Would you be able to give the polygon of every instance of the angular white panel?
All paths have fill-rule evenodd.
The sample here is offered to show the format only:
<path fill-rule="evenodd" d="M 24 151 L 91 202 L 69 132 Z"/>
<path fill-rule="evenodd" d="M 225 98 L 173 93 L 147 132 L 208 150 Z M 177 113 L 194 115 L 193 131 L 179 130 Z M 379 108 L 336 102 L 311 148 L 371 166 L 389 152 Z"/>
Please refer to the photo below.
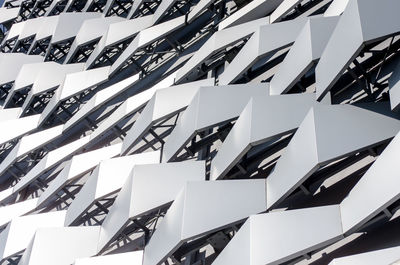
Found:
<path fill-rule="evenodd" d="M 75 54 L 78 48 L 87 44 L 93 41 L 102 37 L 107 31 L 109 25 L 115 23 L 121 22 L 125 20 L 117 16 L 113 16 L 111 17 L 103 17 L 85 20 L 79 30 L 64 61 L 64 63 L 69 63 Z"/>
<path fill-rule="evenodd" d="M 131 37 L 134 37 L 139 31 L 151 26 L 152 22 L 152 15 L 146 16 L 130 20 L 123 21 L 112 24 L 108 26 L 108 30 L 101 39 L 88 59 L 85 65 L 85 70 L 91 67 L 106 48 L 115 44 L 123 41 Z M 137 1 L 133 1 L 136 3 Z"/>
<path fill-rule="evenodd" d="M 70 225 L 96 202 L 105 197 L 109 196 L 118 192 L 126 181 L 132 170 L 135 165 L 159 163 L 160 159 L 160 151 L 151 152 L 115 158 L 102 161 L 95 169 L 69 207 L 66 215 L 65 225 Z"/>
<path fill-rule="evenodd" d="M 33 239 L 30 243 L 20 261 L 18 265 L 70 265 L 78 258 L 89 257 L 96 254 L 96 246 L 99 234 L 100 226 L 86 226 L 84 227 L 74 227 L 52 228 L 46 228 L 38 229 Z"/>
<path fill-rule="evenodd" d="M 74 73 L 82 71 L 84 65 L 81 63 L 77 64 L 62 65 L 56 64 L 52 68 L 48 69 L 43 69 L 38 73 L 36 78 L 32 86 L 32 87 L 27 96 L 22 107 L 23 111 L 21 112 L 24 113 L 28 109 L 35 96 L 39 95 L 53 89 L 57 88 L 64 80 L 66 75 L 70 73 Z"/>
<path fill-rule="evenodd" d="M 352 265 L 356 264 L 371 265 L 378 265 L 397 264 L 400 259 L 400 247 L 392 247 L 374 251 L 338 258 L 336 258 L 329 263 L 329 265 Z"/>
<path fill-rule="evenodd" d="M 23 251 L 28 246 L 34 235 L 37 229 L 41 228 L 52 227 L 63 227 L 66 211 L 57 211 L 48 213 L 36 214 L 19 217 L 14 218 L 0 234 L 0 261 L 5 260 L 5 259 Z"/>
<path fill-rule="evenodd" d="M 338 21 L 339 17 L 330 17 L 326 18 L 322 17 L 312 17 L 307 22 L 299 34 L 290 50 L 284 60 L 280 65 L 276 73 L 270 83 L 270 91 L 271 95 L 275 95 L 287 93 L 299 80 L 319 59 Z"/>
<path fill-rule="evenodd" d="M 54 94 L 43 111 L 39 123 L 43 124 L 57 108 L 62 102 L 72 97 L 73 96 L 90 89 L 108 80 L 109 67 L 103 67 L 90 70 L 74 73 L 67 74 L 62 84 L 56 90 Z"/>
<path fill-rule="evenodd" d="M 227 18 L 220 23 L 219 22 L 218 29 L 220 30 L 247 22 L 253 20 L 263 17 L 271 12 L 281 4 L 283 0 L 254 0 L 249 3 Z"/>
<path fill-rule="evenodd" d="M 30 199 L 5 206 L 1 206 L 0 209 L 0 229 L 4 226 L 14 218 L 25 214 L 33 210 L 36 206 L 38 200 L 39 199 L 35 198 L 34 199 Z"/>
<path fill-rule="evenodd" d="M 99 148 L 99 149 L 77 155 L 73 156 L 67 163 L 63 169 L 58 175 L 50 184 L 46 189 L 41 195 L 38 202 L 38 207 L 40 207 L 46 203 L 53 195 L 57 193 L 66 185 L 82 176 L 97 165 L 102 160 L 110 158 L 119 154 L 121 149 L 122 144 L 120 142 L 119 144 L 115 144 L 108 147 Z"/>
<path fill-rule="evenodd" d="M 130 97 L 123 103 L 103 122 L 99 126 L 91 135 L 91 141 L 102 136 L 102 135 L 108 131 L 119 122 L 138 111 L 145 105 L 158 89 L 163 88 L 172 84 L 173 84 L 173 78 L 167 76 L 167 78 L 156 84 L 150 88 L 144 91 Z M 133 125 L 135 127 L 137 123 L 140 118 L 137 119 Z M 126 137 L 129 137 L 129 131 L 128 134 Z M 142 117 L 143 112 L 142 110 L 141 115 Z M 124 149 L 120 151 L 123 153 Z"/>
<path fill-rule="evenodd" d="M 24 39 L 32 36 L 36 34 L 39 28 L 42 27 L 44 22 L 46 22 L 46 18 L 42 17 L 39 17 L 31 19 L 30 18 L 29 22 L 25 23 L 25 25 L 21 31 L 18 37 L 18 39 L 15 45 L 13 50 L 16 51 L 15 48 L 18 46 L 19 42 L 20 41 Z"/>
<path fill-rule="evenodd" d="M 8 106 L 16 92 L 28 86 L 33 85 L 37 77 L 42 70 L 46 71 L 51 71 L 51 69 L 58 66 L 58 64 L 54 62 L 39 62 L 41 63 L 24 64 L 21 68 L 15 80 L 14 84 L 9 92 L 5 101 L 4 106 Z"/>
<path fill-rule="evenodd" d="M 261 26 L 252 36 L 229 65 L 219 78 L 219 85 L 225 85 L 230 84 L 236 80 L 255 63 L 260 59 L 273 52 L 291 45 L 295 40 L 298 34 L 308 20 L 304 18 L 300 18 L 283 22 Z"/>
<path fill-rule="evenodd" d="M 316 88 L 318 100 L 321 100 L 339 78 L 340 76 L 349 65 L 358 55 L 364 44 L 386 36 L 400 32 L 400 21 L 392 18 L 397 17 L 397 11 L 400 7 L 400 2 L 396 0 L 374 1 L 376 0 L 355 0 L 349 2 L 334 31 L 326 47 L 316 68 Z"/>
<path fill-rule="evenodd" d="M 10 21 L 16 18 L 18 15 L 20 9 L 19 7 L 11 8 L 6 8 L 2 7 L 1 9 L 0 7 L 0 23 L 2 24 Z"/>
<path fill-rule="evenodd" d="M 250 84 L 223 86 L 207 87 L 200 88 L 187 108 L 184 113 L 179 119 L 176 126 L 165 143 L 163 153 L 163 161 L 168 161 L 178 154 L 187 142 L 193 138 L 196 133 L 219 124 L 225 122 L 235 119 L 241 112 L 251 97 L 257 97 L 269 94 L 269 88 L 268 84 L 263 83 L 261 84 Z M 222 103 L 228 101 L 231 103 L 223 108 L 220 107 Z"/>
<path fill-rule="evenodd" d="M 252 147 L 295 130 L 300 124 L 309 110 L 315 103 L 315 96 L 311 94 L 294 95 L 276 96 L 267 96 L 252 98 L 244 109 L 219 150 L 217 154 L 212 161 L 211 168 L 210 179 L 215 180 L 224 176 Z"/>
<path fill-rule="evenodd" d="M 60 17 L 64 15 L 62 14 L 59 15 L 61 16 L 54 16 L 46 17 L 46 21 L 40 28 L 35 36 L 35 37 L 32 43 L 28 52 L 28 54 L 30 54 L 35 46 L 40 41 L 48 38 L 51 37 L 55 30 L 55 27 L 56 29 Z"/>
<path fill-rule="evenodd" d="M 138 51 L 138 49 L 142 48 L 163 37 L 177 30 L 185 25 L 185 16 L 181 16 L 149 28 L 141 30 L 138 34 L 121 54 L 118 58 L 113 64 L 110 70 L 110 75 L 114 74 L 124 65 L 126 61 L 130 59 L 134 53 Z"/>
<path fill-rule="evenodd" d="M 52 44 L 75 37 L 77 34 L 84 21 L 90 19 L 97 18 L 101 16 L 101 14 L 96 12 L 83 12 L 81 13 L 63 13 L 59 15 L 58 24 L 54 31 L 51 41 Z"/>
<path fill-rule="evenodd" d="M 40 117 L 39 113 L 38 115 L 34 115 L 26 117 L 13 119 L 10 120 L 0 121 L 0 128 L 13 128 L 11 129 L 0 130 L 0 144 L 2 144 L 6 143 L 27 133 L 37 128 Z"/>
<path fill-rule="evenodd" d="M 0 176 L 15 162 L 20 158 L 30 152 L 48 143 L 56 138 L 61 135 L 63 126 L 59 125 L 52 128 L 41 131 L 28 135 L 22 137 L 18 143 L 2 162 L 0 164 Z"/>
<path fill-rule="evenodd" d="M 20 191 L 41 176 L 41 175 L 55 166 L 59 163 L 71 156 L 77 151 L 83 147 L 89 141 L 89 136 L 86 136 L 68 144 L 49 152 L 46 156 L 41 159 L 39 163 L 34 166 L 14 187 L 13 192 L 16 193 Z"/>
<path fill-rule="evenodd" d="M 337 205 L 319 207 L 268 213 L 251 216 L 232 239 L 213 263 L 213 265 L 239 265 L 246 264 L 250 265 L 269 264 L 281 264 L 330 244 L 342 238 L 342 228 L 340 216 L 340 207 Z"/>
<path fill-rule="evenodd" d="M 1 72 L 0 79 L 0 86 L 14 81 L 18 75 L 22 65 L 29 63 L 35 63 L 42 62 L 44 58 L 42 56 L 34 55 L 28 55 L 20 53 L 0 53 L 0 68 Z"/>
<path fill-rule="evenodd" d="M 143 265 L 151 265 L 160 264 L 185 242 L 196 237 L 214 232 L 222 228 L 235 223 L 248 217 L 249 215 L 258 213 L 265 210 L 265 180 L 257 179 L 259 180 L 241 180 L 194 182 L 188 182 L 184 188 L 175 199 L 161 223 L 153 235 L 150 241 L 145 248 Z"/>
<path fill-rule="evenodd" d="M 0 109 L 0 122 L 4 121 L 13 120 L 18 118 L 21 111 L 21 108 L 9 108 L 5 109 Z"/>
<path fill-rule="evenodd" d="M 65 124 L 64 127 L 64 131 L 70 128 L 86 117 L 92 112 L 96 110 L 108 101 L 110 100 L 130 87 L 134 84 L 139 81 L 139 74 L 127 78 L 98 92 L 79 109 Z"/>
<path fill-rule="evenodd" d="M 132 252 L 128 252 L 117 254 L 112 254 L 104 256 L 93 257 L 89 258 L 84 258 L 78 259 L 75 261 L 74 265 L 109 265 L 113 264 L 124 265 L 142 265 L 143 253 L 143 251 L 134 251 Z"/>
<path fill-rule="evenodd" d="M 230 28 L 218 31 L 212 35 L 188 61 L 187 63 L 178 70 L 176 80 L 178 83 L 184 80 L 191 72 L 196 71 L 196 68 L 200 66 L 200 65 L 214 54 L 243 39 L 253 34 L 260 26 L 268 24 L 267 19 L 260 19 Z"/>
<path fill-rule="evenodd" d="M 399 174 L 399 170 L 400 166 L 398 162 L 398 158 L 400 153 L 400 136 L 398 133 L 395 137 L 379 157 L 359 181 L 353 188 L 345 199 L 341 202 L 341 207 L 344 231 L 350 233 L 356 230 L 391 204 L 400 198 L 400 194 L 398 187 L 400 181 Z"/>
<path fill-rule="evenodd" d="M 123 147 L 121 151 L 122 154 L 126 154 L 130 148 L 140 141 L 141 139 L 155 123 L 161 120 L 172 116 L 185 109 L 192 99 L 200 87 L 214 85 L 214 79 L 206 79 L 198 81 L 157 90 L 127 134 L 123 142 Z"/>
<path fill-rule="evenodd" d="M 310 110 L 277 163 L 273 171 L 267 179 L 267 200 L 268 208 L 274 207 L 287 197 L 321 166 L 338 159 L 350 155 L 394 137 L 400 129 L 400 121 L 380 114 L 349 105 L 331 105 L 317 104 Z"/>
<path fill-rule="evenodd" d="M 130 176 L 124 184 L 108 214 L 102 225 L 99 242 L 99 252 L 111 241 L 115 238 L 118 234 L 129 222 L 145 214 L 167 205 L 172 202 L 179 192 L 185 185 L 187 181 L 200 181 L 205 180 L 205 165 L 204 161 L 183 161 L 185 162 L 142 165 L 135 165 Z"/>

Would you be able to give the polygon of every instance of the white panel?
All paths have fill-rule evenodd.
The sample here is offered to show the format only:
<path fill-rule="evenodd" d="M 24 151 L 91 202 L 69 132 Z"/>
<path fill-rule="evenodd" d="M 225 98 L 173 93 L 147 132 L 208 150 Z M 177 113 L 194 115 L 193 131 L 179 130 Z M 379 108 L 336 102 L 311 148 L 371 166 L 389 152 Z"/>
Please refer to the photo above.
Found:
<path fill-rule="evenodd" d="M 38 178 L 44 173 L 49 170 L 62 161 L 73 155 L 76 151 L 82 148 L 89 140 L 89 136 L 86 136 L 52 151 L 49 152 L 46 156 L 41 159 L 39 163 L 34 166 L 14 187 L 13 192 L 15 193 L 20 191 Z"/>
<path fill-rule="evenodd" d="M 9 222 L 14 218 L 25 214 L 33 210 L 36 206 L 38 200 L 39 199 L 35 198 L 34 199 L 30 199 L 20 202 L 15 203 L 10 205 L 0 207 L 0 228 L 7 224 Z"/>
<path fill-rule="evenodd" d="M 67 100 L 73 96 L 85 91 L 91 89 L 100 84 L 108 80 L 108 74 L 110 67 L 103 67 L 75 73 L 66 74 L 62 84 L 56 90 L 54 94 L 43 111 L 40 120 L 40 124 L 44 123 L 63 101 Z"/>
<path fill-rule="evenodd" d="M 284 60 L 280 65 L 276 73 L 273 77 L 270 84 L 270 89 L 271 95 L 275 95 L 287 93 L 314 64 L 320 57 L 336 25 L 339 18 L 335 17 L 323 18 L 325 17 L 311 17 L 308 21 L 299 34 Z"/>
<path fill-rule="evenodd" d="M 2 7 L 1 9 L 0 7 L 0 23 L 2 24 L 14 19 L 17 17 L 20 9 L 19 7 L 11 8 L 6 8 Z"/>
<path fill-rule="evenodd" d="M 130 87 L 138 81 L 139 81 L 139 73 L 123 80 L 102 90 L 97 93 L 89 100 L 65 123 L 64 127 L 64 131 L 70 128 L 86 117 L 92 112 L 96 110 L 105 103 L 124 91 Z"/>
<path fill-rule="evenodd" d="M 124 65 L 126 61 L 130 59 L 137 50 L 146 46 L 157 40 L 162 38 L 167 35 L 184 26 L 185 24 L 185 16 L 181 16 L 168 21 L 143 30 L 141 31 L 121 54 L 118 58 L 113 64 L 110 71 L 110 75 L 114 74 Z"/>
<path fill-rule="evenodd" d="M 260 59 L 271 53 L 288 46 L 294 42 L 298 34 L 308 19 L 302 18 L 293 20 L 262 26 L 256 31 L 225 70 L 219 77 L 219 85 L 225 85 L 234 82 L 255 63 Z"/>
<path fill-rule="evenodd" d="M 6 84 L 15 80 L 23 64 L 31 63 L 35 63 L 43 61 L 43 57 L 36 55 L 28 55 L 20 53 L 0 53 L 0 68 L 1 72 L 0 79 L 0 85 Z"/>
<path fill-rule="evenodd" d="M 179 83 L 205 61 L 214 54 L 224 49 L 230 45 L 233 45 L 237 42 L 251 35 L 262 25 L 268 24 L 267 19 L 260 19 L 230 28 L 218 31 L 211 36 L 188 61 L 187 63 L 178 70 L 176 80 Z"/>
<path fill-rule="evenodd" d="M 393 264 L 393 265 L 397 264 L 400 259 L 400 247 L 392 247 L 374 251 L 348 256 L 333 259 L 328 265 L 354 265 L 358 264 L 363 265 L 384 265 Z"/>
<path fill-rule="evenodd" d="M 163 156 L 163 161 L 168 161 L 173 158 L 196 133 L 221 123 L 235 119 L 241 112 L 251 97 L 257 97 L 269 94 L 269 88 L 268 84 L 263 83 L 261 84 L 250 84 L 223 86 L 207 87 L 202 87 L 196 94 L 183 115 L 181 115 L 177 124 L 164 145 Z M 222 103 L 228 101 L 231 103 L 223 108 L 220 107 Z"/>
<path fill-rule="evenodd" d="M 96 246 L 99 234 L 100 226 L 86 226 L 84 227 L 74 227 L 52 228 L 46 228 L 38 229 L 33 239 L 21 259 L 18 265 L 71 265 L 77 258 L 88 257 L 92 256 L 96 254 Z"/>
<path fill-rule="evenodd" d="M 319 104 L 314 106 L 307 115 L 277 163 L 274 170 L 267 179 L 267 202 L 269 208 L 275 206 L 298 187 L 321 166 L 340 158 L 344 157 L 377 144 L 394 137 L 400 128 L 400 123 L 398 120 L 350 105 L 331 105 Z"/>
<path fill-rule="evenodd" d="M 0 176 L 19 158 L 28 153 L 48 143 L 56 138 L 61 135 L 63 126 L 59 125 L 49 129 L 40 131 L 29 135 L 23 136 L 17 144 L 4 159 L 0 164 Z"/>
<path fill-rule="evenodd" d="M 26 117 L 3 121 L 0 122 L 0 128 L 13 128 L 11 129 L 1 130 L 0 133 L 0 144 L 2 144 L 6 143 L 27 133 L 37 128 L 40 115 L 38 114 Z"/>
<path fill-rule="evenodd" d="M 362 46 L 365 42 L 380 38 L 400 31 L 400 21 L 391 19 L 397 15 L 396 12 L 400 7 L 400 2 L 395 0 L 380 1 L 370 0 L 355 0 L 349 2 L 334 31 L 322 55 L 319 63 L 316 68 L 316 88 L 318 100 L 321 100 L 352 61 L 356 58 L 363 47 Z"/>
<path fill-rule="evenodd" d="M 184 186 L 187 181 L 200 181 L 205 180 L 205 165 L 204 161 L 187 161 L 185 162 L 160 164 L 138 165 L 134 167 L 130 176 L 124 184 L 115 202 L 109 212 L 102 225 L 101 233 L 99 243 L 99 251 L 101 251 L 118 233 L 132 219 L 136 219 L 141 216 L 158 208 L 164 206 L 173 201 L 173 200 Z"/>
<path fill-rule="evenodd" d="M 141 17 L 130 20 L 121 21 L 121 22 L 114 23 L 108 26 L 108 29 L 104 36 L 101 39 L 86 62 L 85 69 L 87 69 L 91 67 L 106 48 L 117 43 L 125 40 L 136 35 L 139 31 L 146 28 L 150 26 L 152 22 L 152 15 Z M 134 1 L 135 3 L 139 1 Z"/>
<path fill-rule="evenodd" d="M 386 208 L 392 203 L 396 201 L 400 198 L 400 193 L 398 189 L 400 182 L 399 172 L 400 166 L 398 162 L 398 158 L 400 153 L 400 136 L 398 133 L 397 135 L 374 163 L 342 202 L 341 207 L 344 231 L 350 233 L 357 229 Z"/>
<path fill-rule="evenodd" d="M 45 203 L 55 194 L 59 192 L 64 186 L 77 179 L 81 177 L 86 173 L 97 165 L 102 160 L 110 158 L 119 154 L 121 149 L 122 143 L 112 145 L 88 152 L 73 156 L 72 159 L 67 162 L 67 164 L 41 195 L 38 202 L 38 207 L 40 207 Z"/>
<path fill-rule="evenodd" d="M 185 109 L 192 99 L 195 94 L 201 86 L 209 86 L 214 84 L 214 79 L 207 79 L 176 86 L 172 86 L 168 88 L 157 90 L 150 101 L 142 111 L 140 115 L 129 131 L 124 139 L 121 153 L 125 153 L 141 139 L 155 123 L 161 120 L 172 116 Z"/>
<path fill-rule="evenodd" d="M 210 179 L 215 180 L 222 177 L 239 161 L 241 157 L 245 155 L 251 147 L 257 145 L 294 130 L 298 127 L 308 111 L 315 103 L 315 96 L 312 94 L 304 94 L 300 95 L 268 96 L 252 98 L 243 111 L 220 148 L 217 154 L 212 161 L 211 168 Z"/>
<path fill-rule="evenodd" d="M 246 264 L 250 265 L 269 264 L 281 264 L 337 241 L 342 237 L 342 229 L 340 215 L 340 208 L 337 204 L 332 206 L 327 206 L 277 212 L 270 212 L 265 214 L 255 215 L 250 217 L 213 263 L 213 265 L 239 265 Z"/>
<path fill-rule="evenodd" d="M 283 0 L 254 0 L 249 3 L 230 16 L 225 19 L 219 23 L 218 28 L 220 30 L 247 22 L 253 20 L 263 17 L 271 12 L 281 4 Z"/>
<path fill-rule="evenodd" d="M 134 251 L 132 252 L 128 252 L 116 254 L 112 254 L 104 256 L 100 256 L 96 257 L 88 258 L 77 259 L 74 264 L 75 265 L 113 265 L 111 264 L 118 265 L 142 265 L 143 253 L 143 251 Z"/>
<path fill-rule="evenodd" d="M 0 234 L 0 261 L 1 261 L 22 251 L 28 246 L 34 235 L 37 229 L 41 228 L 50 227 L 63 227 L 66 211 L 57 211 L 48 213 L 36 214 L 30 215 L 14 218 L 8 225 Z"/>
<path fill-rule="evenodd" d="M 202 235 L 210 233 L 244 219 L 250 215 L 261 212 L 265 210 L 265 180 L 257 179 L 259 180 L 233 180 L 225 181 L 187 182 L 186 186 L 179 194 L 145 248 L 143 265 L 151 265 L 160 264 L 182 244 L 186 241 Z"/>
<path fill-rule="evenodd" d="M 65 225 L 70 225 L 97 201 L 105 197 L 118 192 L 126 181 L 133 167 L 140 164 L 150 164 L 159 162 L 160 158 L 160 151 L 151 152 L 115 158 L 102 161 L 95 169 L 73 201 L 72 202 L 68 209 L 66 218 Z"/>

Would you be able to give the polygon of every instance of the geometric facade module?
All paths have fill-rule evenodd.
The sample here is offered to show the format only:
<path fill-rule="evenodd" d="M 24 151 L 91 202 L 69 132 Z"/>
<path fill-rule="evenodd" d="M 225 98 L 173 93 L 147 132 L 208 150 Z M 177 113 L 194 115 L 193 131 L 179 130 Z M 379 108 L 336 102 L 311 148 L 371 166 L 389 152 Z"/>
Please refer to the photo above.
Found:
<path fill-rule="evenodd" d="M 399 262 L 400 182 L 399 158 L 400 152 L 400 0 L 199 0 L 192 1 L 96 0 L 5 0 L 0 6 L 0 265 L 64 265 L 119 264 L 155 265 L 162 264 L 206 265 L 317 264 L 387 264 Z"/>

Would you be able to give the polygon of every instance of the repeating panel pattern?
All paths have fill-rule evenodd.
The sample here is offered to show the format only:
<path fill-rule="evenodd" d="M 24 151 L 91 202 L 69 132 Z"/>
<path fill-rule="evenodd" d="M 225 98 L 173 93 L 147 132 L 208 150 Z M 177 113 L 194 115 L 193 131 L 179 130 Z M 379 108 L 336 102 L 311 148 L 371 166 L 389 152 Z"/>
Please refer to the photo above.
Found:
<path fill-rule="evenodd" d="M 362 264 L 394 264 L 400 261 L 400 116 L 398 112 L 400 99 L 400 1 L 396 0 L 25 0 L 5 0 L 0 11 L 0 264 L 41 265 L 84 265 L 99 264 L 164 265 Z"/>

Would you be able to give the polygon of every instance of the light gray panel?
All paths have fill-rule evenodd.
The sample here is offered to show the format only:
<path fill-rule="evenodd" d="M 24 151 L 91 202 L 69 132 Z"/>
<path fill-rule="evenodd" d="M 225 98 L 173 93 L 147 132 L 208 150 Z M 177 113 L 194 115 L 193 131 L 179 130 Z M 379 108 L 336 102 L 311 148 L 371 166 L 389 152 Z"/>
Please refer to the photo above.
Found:
<path fill-rule="evenodd" d="M 0 237 L 0 261 L 2 261 L 9 257 L 21 252 L 28 246 L 34 235 L 37 229 L 41 228 L 50 227 L 63 227 L 64 223 L 65 215 L 66 211 L 57 211 L 55 212 L 43 213 L 24 216 L 14 218 L 8 225 L 6 229 L 1 232 Z"/>
<path fill-rule="evenodd" d="M 32 55 L 29 56 L 25 54 L 17 53 L 0 53 L 0 68 L 1 72 L 0 81 L 0 85 L 6 84 L 15 80 L 23 64 L 31 63 L 35 63 L 42 62 L 44 58 L 41 56 L 36 55 L 32 56 Z"/>
<path fill-rule="evenodd" d="M 111 254 L 103 256 L 94 257 L 77 259 L 74 264 L 75 265 L 109 265 L 113 264 L 124 265 L 141 265 L 142 263 L 143 255 L 143 251 L 137 250 L 139 251 L 135 251 L 115 254 Z"/>
<path fill-rule="evenodd" d="M 68 144 L 51 151 L 44 157 L 23 177 L 21 179 L 13 188 L 13 192 L 16 193 L 20 191 L 38 178 L 44 173 L 52 168 L 62 161 L 73 155 L 76 151 L 83 147 L 89 141 L 89 136 L 86 136 Z"/>
<path fill-rule="evenodd" d="M 159 264 L 183 243 L 198 236 L 210 233 L 248 217 L 248 216 L 265 210 L 265 180 L 239 180 L 207 182 L 188 182 L 185 187 L 179 194 L 170 208 L 162 222 L 145 248 L 143 265 L 150 265 Z"/>
<path fill-rule="evenodd" d="M 0 209 L 0 228 L 4 227 L 4 226 L 14 218 L 25 214 L 32 211 L 36 206 L 38 199 L 39 198 L 33 198 L 35 199 L 30 199 L 5 206 L 1 206 Z"/>
<path fill-rule="evenodd" d="M 130 176 L 123 186 L 115 202 L 106 218 L 103 222 L 99 242 L 99 251 L 116 236 L 121 229 L 128 223 L 130 219 L 136 219 L 141 216 L 160 207 L 170 203 L 184 186 L 187 181 L 200 181 L 205 180 L 205 165 L 204 161 L 187 161 L 185 162 L 160 164 L 138 165 L 134 167 Z"/>
<path fill-rule="evenodd" d="M 294 42 L 298 34 L 303 27 L 307 20 L 303 18 L 261 26 L 252 36 L 225 70 L 219 77 L 219 85 L 226 85 L 235 81 L 246 71 L 261 58 L 277 50 L 288 46 Z"/>
<path fill-rule="evenodd" d="M 332 161 L 346 156 L 380 143 L 395 136 L 400 128 L 400 123 L 398 120 L 370 111 L 349 105 L 332 105 L 318 104 L 313 107 L 307 115 L 277 163 L 274 170 L 267 180 L 267 199 L 268 207 L 273 207 L 286 197 L 320 167 Z"/>
<path fill-rule="evenodd" d="M 315 61 L 318 61 L 329 38 L 338 21 L 338 17 L 331 17 L 327 18 L 321 17 L 311 17 L 298 35 L 294 44 L 291 48 L 284 60 L 280 65 L 270 84 L 270 91 L 271 95 L 283 94 L 290 90 L 301 77 L 311 68 Z"/>
<path fill-rule="evenodd" d="M 236 118 L 246 105 L 248 101 L 252 96 L 256 97 L 268 94 L 269 85 L 265 84 L 250 84 L 223 86 L 205 87 L 201 88 L 196 94 L 186 110 L 180 118 L 165 144 L 163 151 L 163 161 L 168 161 L 173 158 L 194 135 L 200 131 L 216 125 Z M 221 103 L 228 101 L 232 103 L 222 108 L 220 107 Z"/>
<path fill-rule="evenodd" d="M 167 35 L 177 30 L 185 25 L 185 16 L 181 16 L 168 21 L 140 31 L 140 32 L 127 47 L 121 54 L 118 58 L 112 65 L 110 71 L 110 75 L 114 74 L 124 65 L 126 61 L 130 59 L 137 50 L 146 46 L 157 40 L 162 38 Z"/>
<path fill-rule="evenodd" d="M 233 45 L 237 42 L 251 35 L 262 25 L 268 24 L 268 20 L 264 18 L 256 20 L 247 23 L 218 31 L 213 34 L 188 61 L 187 63 L 178 70 L 176 80 L 178 83 L 181 82 L 192 72 L 213 54 L 218 52 L 223 49 L 224 49 L 230 45 Z"/>
<path fill-rule="evenodd" d="M 139 81 L 139 75 L 133 75 L 98 92 L 89 100 L 75 113 L 73 117 L 66 122 L 64 126 L 64 130 L 66 130 L 77 124 L 79 122 L 108 101 L 110 100 L 120 93 L 121 93 L 130 87 L 134 84 Z"/>
<path fill-rule="evenodd" d="M 38 208 L 46 203 L 57 193 L 68 184 L 75 180 L 79 179 L 81 177 L 86 173 L 92 169 L 101 161 L 117 155 L 120 153 L 121 148 L 122 144 L 118 143 L 113 145 L 77 155 L 73 156 L 67 163 L 67 164 L 63 169 L 57 176 L 49 185 L 44 192 L 40 195 L 38 203 Z"/>
<path fill-rule="evenodd" d="M 353 188 L 345 199 L 341 202 L 341 208 L 344 231 L 350 233 L 357 229 L 368 221 L 382 211 L 392 203 L 400 198 L 400 193 L 398 189 L 399 181 L 400 181 L 398 168 L 399 168 L 398 158 L 400 153 L 400 137 L 398 133 L 397 135 L 370 168 Z"/>
<path fill-rule="evenodd" d="M 246 264 L 250 265 L 269 264 L 280 264 L 330 244 L 339 240 L 342 236 L 342 229 L 340 215 L 340 209 L 338 205 L 327 206 L 277 212 L 270 212 L 265 214 L 255 215 L 250 217 L 213 263 L 213 265 L 239 265 Z"/>
<path fill-rule="evenodd" d="M 214 80 L 212 77 L 211 79 L 207 79 L 176 86 L 172 86 L 168 88 L 157 90 L 129 131 L 124 139 L 121 153 L 125 153 L 143 137 L 154 124 L 161 120 L 172 116 L 185 109 L 192 99 L 195 94 L 201 86 L 209 86 L 214 84 Z"/>
<path fill-rule="evenodd" d="M 0 175 L 2 175 L 17 159 L 26 154 L 48 143 L 56 138 L 61 135 L 63 126 L 59 125 L 49 129 L 40 131 L 26 136 L 22 137 L 16 146 L 12 150 L 3 160 L 0 164 Z"/>
<path fill-rule="evenodd" d="M 93 171 L 93 172 L 85 183 L 80 191 L 72 202 L 68 209 L 65 222 L 65 225 L 70 225 L 75 221 L 96 202 L 101 199 L 110 195 L 118 192 L 126 181 L 133 167 L 140 164 L 151 164 L 158 163 L 160 159 L 160 151 L 150 152 L 128 156 L 119 157 L 102 161 Z"/>
<path fill-rule="evenodd" d="M 362 253 L 354 255 L 337 258 L 333 259 L 328 265 L 352 265 L 356 264 L 369 265 L 379 265 L 396 264 L 400 258 L 400 247 L 390 247 L 392 248 L 387 248 L 379 250 Z"/>
<path fill-rule="evenodd" d="M 398 111 L 400 102 L 400 62 L 399 62 L 393 72 L 389 79 L 389 91 L 390 99 L 391 109 L 395 111 Z"/>
<path fill-rule="evenodd" d="M 252 98 L 243 111 L 220 148 L 217 154 L 212 161 L 211 168 L 210 178 L 214 180 L 223 177 L 240 159 L 251 147 L 270 140 L 274 137 L 280 136 L 293 130 L 298 127 L 308 111 L 315 104 L 315 96 L 312 94 L 305 94 L 301 95 L 268 96 Z"/>
<path fill-rule="evenodd" d="M 283 2 L 283 0 L 256 0 L 252 1 L 224 20 L 218 25 L 218 29 L 220 30 L 247 22 L 253 20 L 263 17 L 269 14 Z"/>
<path fill-rule="evenodd" d="M 334 31 L 322 55 L 319 63 L 316 68 L 316 87 L 318 100 L 321 100 L 330 89 L 350 63 L 356 58 L 363 47 L 363 43 L 372 41 L 400 31 L 400 21 L 392 19 L 396 10 L 400 8 L 400 2 L 395 0 L 376 1 L 372 0 L 356 0 L 349 2 Z"/>
<path fill-rule="evenodd" d="M 52 265 L 56 264 L 61 265 L 69 265 L 74 262 L 75 259 L 79 258 L 92 256 L 96 254 L 96 248 L 100 226 L 86 226 L 84 227 L 73 227 L 51 228 L 42 228 L 37 230 L 33 239 L 21 259 L 18 265 Z"/>

